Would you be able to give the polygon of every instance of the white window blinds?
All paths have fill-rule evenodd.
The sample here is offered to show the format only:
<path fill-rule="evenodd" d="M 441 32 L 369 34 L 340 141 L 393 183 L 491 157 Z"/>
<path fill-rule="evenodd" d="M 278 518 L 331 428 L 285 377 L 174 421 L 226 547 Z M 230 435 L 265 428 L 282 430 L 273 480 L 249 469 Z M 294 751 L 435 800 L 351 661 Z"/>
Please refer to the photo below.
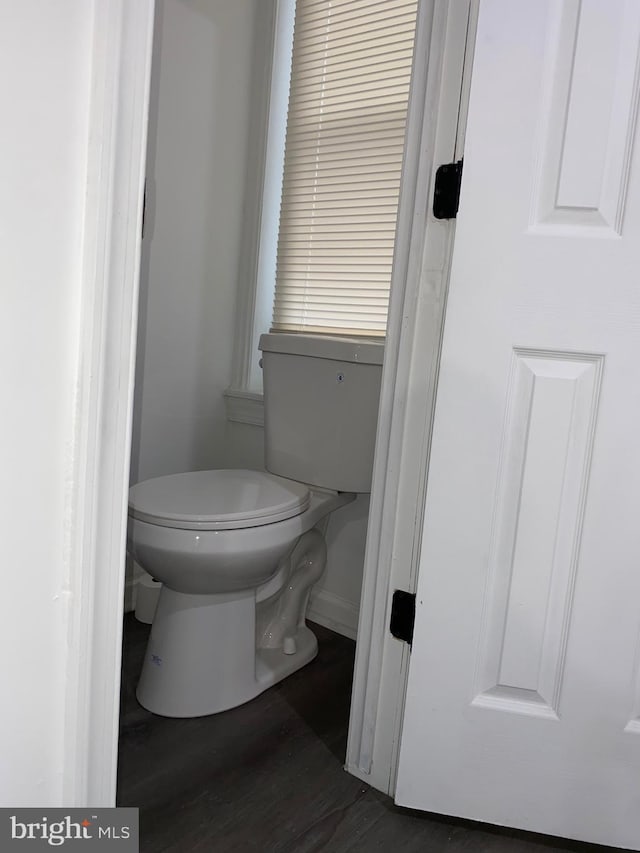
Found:
<path fill-rule="evenodd" d="M 377 336 L 385 334 L 417 10 L 417 0 L 297 0 L 278 246 L 273 330 L 282 331 Z"/>

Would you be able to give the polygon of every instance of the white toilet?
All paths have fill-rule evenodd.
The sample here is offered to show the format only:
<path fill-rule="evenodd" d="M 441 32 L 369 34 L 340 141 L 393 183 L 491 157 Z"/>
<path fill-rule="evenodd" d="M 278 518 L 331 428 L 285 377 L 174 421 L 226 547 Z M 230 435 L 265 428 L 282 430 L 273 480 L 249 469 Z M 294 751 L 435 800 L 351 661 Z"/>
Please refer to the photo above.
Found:
<path fill-rule="evenodd" d="M 135 560 L 152 576 L 163 583 L 137 692 L 139 703 L 156 714 L 173 717 L 193 717 L 219 712 L 246 702 L 312 660 L 317 651 L 317 640 L 304 621 L 310 589 L 322 574 L 326 561 L 326 545 L 316 525 L 334 510 L 352 501 L 356 493 L 370 491 L 383 351 L 383 344 L 338 338 L 269 334 L 260 339 L 264 367 L 265 463 L 269 472 L 238 470 L 198 471 L 151 479 L 130 489 L 128 548 Z"/>

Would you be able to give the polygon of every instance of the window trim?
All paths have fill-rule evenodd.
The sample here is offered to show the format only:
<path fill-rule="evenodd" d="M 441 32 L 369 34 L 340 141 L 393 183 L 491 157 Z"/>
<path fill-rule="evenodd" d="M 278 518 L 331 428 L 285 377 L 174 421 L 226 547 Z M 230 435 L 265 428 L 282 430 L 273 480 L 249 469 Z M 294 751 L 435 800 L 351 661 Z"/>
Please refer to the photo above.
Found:
<path fill-rule="evenodd" d="M 281 178 L 284 165 L 284 155 L 295 7 L 295 0 L 263 0 L 257 5 L 254 38 L 254 64 L 252 78 L 252 98 L 243 222 L 244 241 L 239 267 L 232 381 L 224 396 L 228 420 L 256 425 L 263 424 L 262 403 L 262 376 L 259 364 L 258 341 L 260 334 L 269 330 L 275 285 L 275 267 Z M 264 74 L 264 68 L 270 68 L 270 74 Z"/>

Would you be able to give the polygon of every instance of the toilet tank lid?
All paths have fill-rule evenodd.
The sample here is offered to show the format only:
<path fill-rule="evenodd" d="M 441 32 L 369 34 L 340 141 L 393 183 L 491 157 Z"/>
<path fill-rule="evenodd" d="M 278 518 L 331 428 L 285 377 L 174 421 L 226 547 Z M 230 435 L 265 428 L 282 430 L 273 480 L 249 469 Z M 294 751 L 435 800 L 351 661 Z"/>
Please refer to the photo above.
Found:
<path fill-rule="evenodd" d="M 383 361 L 384 347 L 384 341 L 374 341 L 355 338 L 287 333 L 270 333 L 261 335 L 259 345 L 259 349 L 265 352 L 296 355 L 367 364 L 381 365 Z"/>

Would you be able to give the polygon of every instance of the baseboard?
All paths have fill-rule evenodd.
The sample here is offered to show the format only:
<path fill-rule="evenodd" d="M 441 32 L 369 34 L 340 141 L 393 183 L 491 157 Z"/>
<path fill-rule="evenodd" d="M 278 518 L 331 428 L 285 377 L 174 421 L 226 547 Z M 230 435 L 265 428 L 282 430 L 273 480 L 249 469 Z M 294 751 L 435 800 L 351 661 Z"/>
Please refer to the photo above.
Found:
<path fill-rule="evenodd" d="M 325 590 L 320 589 L 312 592 L 307 610 L 307 618 L 355 641 L 357 634 L 359 611 L 358 605 Z"/>

